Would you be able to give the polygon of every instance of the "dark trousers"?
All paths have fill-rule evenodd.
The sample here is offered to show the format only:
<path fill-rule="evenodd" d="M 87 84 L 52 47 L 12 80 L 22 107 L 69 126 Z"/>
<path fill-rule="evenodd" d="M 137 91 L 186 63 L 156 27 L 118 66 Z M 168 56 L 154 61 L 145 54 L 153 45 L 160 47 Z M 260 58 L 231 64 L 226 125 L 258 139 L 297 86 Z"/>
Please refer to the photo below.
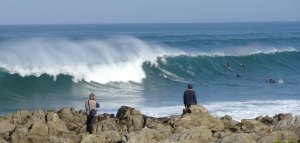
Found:
<path fill-rule="evenodd" d="M 86 131 L 90 133 L 88 134 L 92 134 L 93 130 L 93 125 L 95 122 L 95 115 L 88 115 L 87 117 L 86 128 L 87 126 Z"/>

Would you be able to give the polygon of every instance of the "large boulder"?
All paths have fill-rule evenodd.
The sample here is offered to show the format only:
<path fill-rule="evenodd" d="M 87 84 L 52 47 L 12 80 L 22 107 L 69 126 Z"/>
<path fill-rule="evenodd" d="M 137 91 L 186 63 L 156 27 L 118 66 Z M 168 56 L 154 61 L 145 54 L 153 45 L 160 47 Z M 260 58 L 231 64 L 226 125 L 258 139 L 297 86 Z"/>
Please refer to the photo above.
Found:
<path fill-rule="evenodd" d="M 274 131 L 269 134 L 264 136 L 257 141 L 259 143 L 265 143 L 282 142 L 296 142 L 294 143 L 298 142 L 299 138 L 294 132 L 286 131 Z"/>
<path fill-rule="evenodd" d="M 73 131 L 77 130 L 76 131 L 80 130 L 80 128 L 85 124 L 87 117 L 86 119 L 86 115 L 83 114 L 76 111 L 75 110 L 74 108 L 64 108 L 58 111 L 57 112 L 58 115 L 61 120 L 64 121 L 68 129 L 68 130 Z M 51 115 L 50 116 L 51 118 Z"/>
<path fill-rule="evenodd" d="M 31 124 L 30 119 L 32 115 L 28 110 L 23 110 L 21 111 L 17 111 L 14 115 L 13 113 L 12 122 L 14 125 L 22 125 Z"/>
<path fill-rule="evenodd" d="M 241 133 L 235 133 L 224 137 L 220 142 L 221 143 L 256 143 L 255 139 L 250 135 L 249 134 Z"/>
<path fill-rule="evenodd" d="M 276 123 L 273 129 L 275 131 L 286 131 L 286 130 L 294 132 L 300 137 L 300 115 L 298 116 L 289 116 L 282 119 Z"/>
<path fill-rule="evenodd" d="M 120 125 L 124 125 L 126 126 L 128 131 L 132 131 L 137 129 L 141 129 L 142 128 L 144 124 L 144 120 L 143 116 L 140 111 L 130 107 L 124 106 L 122 106 L 118 111 L 116 117 L 118 118 L 119 122 Z"/>
<path fill-rule="evenodd" d="M 221 119 L 224 124 L 226 129 L 233 130 L 231 131 L 237 130 L 236 127 L 236 125 L 239 123 L 237 121 L 233 120 L 231 116 L 225 115 L 225 116 L 221 118 Z"/>
<path fill-rule="evenodd" d="M 8 120 L 3 120 L 5 121 L 1 121 L 0 124 L 0 135 L 5 133 L 9 133 L 13 131 L 14 130 L 16 126 L 15 125 L 10 123 Z"/>
<path fill-rule="evenodd" d="M 46 124 L 40 121 L 34 123 L 28 128 L 25 126 L 21 126 L 16 128 L 14 132 L 12 133 L 11 138 L 11 142 L 14 143 L 25 143 L 29 142 L 33 143 L 48 142 L 48 128 Z"/>
<path fill-rule="evenodd" d="M 173 119 L 175 120 L 173 124 L 171 125 L 175 128 L 183 127 L 184 128 L 189 129 L 195 127 L 202 126 L 206 126 L 215 131 L 217 131 L 224 130 L 225 128 L 224 124 L 220 119 L 212 117 L 210 114 L 206 113 L 188 113 L 186 114 L 185 114 L 180 118 L 177 120 L 178 119 Z"/>
<path fill-rule="evenodd" d="M 17 127 L 13 133 L 12 132 L 11 138 L 11 142 L 14 143 L 24 143 L 29 142 L 28 139 L 28 128 L 26 127 Z"/>
<path fill-rule="evenodd" d="M 99 121 L 96 125 L 95 123 L 95 129 L 94 127 L 95 132 L 99 132 L 112 131 L 118 131 L 117 125 L 115 120 L 113 119 L 109 119 L 111 118 Z"/>
<path fill-rule="evenodd" d="M 48 127 L 45 123 L 41 122 L 34 122 L 30 128 L 29 130 L 29 134 L 34 135 L 43 136 L 47 136 L 48 134 Z"/>
<path fill-rule="evenodd" d="M 60 120 L 57 114 L 53 114 L 52 118 L 50 118 L 47 124 L 49 130 L 47 131 L 49 131 L 49 135 L 61 135 L 61 134 L 69 132 L 69 131 L 65 124 L 62 120 Z"/>
<path fill-rule="evenodd" d="M 189 112 L 192 113 L 208 113 L 208 110 L 204 107 L 200 105 L 191 105 L 189 108 Z"/>
<path fill-rule="evenodd" d="M 215 141 L 217 140 L 212 137 L 212 131 L 206 126 L 199 126 L 201 127 L 197 127 L 187 130 L 184 132 L 179 136 L 178 141 L 183 141 L 188 140 L 200 142 L 210 142 Z"/>
<path fill-rule="evenodd" d="M 40 109 L 36 109 L 38 110 L 34 110 L 30 119 L 32 123 L 33 122 L 41 122 L 46 123 L 46 118 L 45 120 L 46 114 L 45 116 L 45 111 L 44 111 Z"/>

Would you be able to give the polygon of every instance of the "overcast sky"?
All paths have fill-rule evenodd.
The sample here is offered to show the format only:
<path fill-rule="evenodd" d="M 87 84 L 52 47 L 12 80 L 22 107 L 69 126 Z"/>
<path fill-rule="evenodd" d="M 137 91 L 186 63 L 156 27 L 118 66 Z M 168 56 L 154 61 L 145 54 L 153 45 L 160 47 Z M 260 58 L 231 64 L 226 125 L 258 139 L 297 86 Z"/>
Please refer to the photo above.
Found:
<path fill-rule="evenodd" d="M 0 24 L 86 24 L 109 23 L 186 23 L 195 22 L 199 23 L 204 22 L 247 22 L 270 21 L 300 21 L 300 0 L 0 0 Z"/>

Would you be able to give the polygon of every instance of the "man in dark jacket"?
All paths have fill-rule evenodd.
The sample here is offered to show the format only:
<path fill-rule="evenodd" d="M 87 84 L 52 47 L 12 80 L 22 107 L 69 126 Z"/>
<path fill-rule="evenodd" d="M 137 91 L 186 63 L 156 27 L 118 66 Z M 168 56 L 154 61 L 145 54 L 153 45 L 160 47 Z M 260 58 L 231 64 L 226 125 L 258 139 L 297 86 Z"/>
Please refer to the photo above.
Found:
<path fill-rule="evenodd" d="M 184 104 L 185 107 L 188 108 L 191 106 L 189 105 L 196 105 L 197 103 L 197 99 L 196 94 L 193 90 L 193 88 L 192 84 L 188 84 L 188 89 L 185 91 L 183 96 Z"/>

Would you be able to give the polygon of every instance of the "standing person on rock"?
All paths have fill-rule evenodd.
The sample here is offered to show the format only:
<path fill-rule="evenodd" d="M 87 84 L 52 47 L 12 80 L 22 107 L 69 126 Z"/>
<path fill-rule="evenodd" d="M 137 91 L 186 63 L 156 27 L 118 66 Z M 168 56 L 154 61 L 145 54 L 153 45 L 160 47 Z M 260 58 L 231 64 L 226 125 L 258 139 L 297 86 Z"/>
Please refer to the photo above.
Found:
<path fill-rule="evenodd" d="M 184 113 L 187 112 L 189 112 L 189 107 L 192 105 L 196 105 L 197 103 L 197 97 L 195 91 L 194 92 L 192 84 L 188 84 L 188 89 L 184 92 L 183 97 L 184 104 L 185 108 Z"/>
<path fill-rule="evenodd" d="M 93 130 L 93 125 L 95 122 L 95 118 L 97 113 L 97 109 L 95 109 L 100 107 L 100 106 L 98 102 L 96 101 L 96 97 L 92 92 L 89 96 L 89 101 L 88 99 L 85 103 L 85 106 L 87 114 L 86 131 L 90 133 L 88 134 L 92 134 Z"/>

